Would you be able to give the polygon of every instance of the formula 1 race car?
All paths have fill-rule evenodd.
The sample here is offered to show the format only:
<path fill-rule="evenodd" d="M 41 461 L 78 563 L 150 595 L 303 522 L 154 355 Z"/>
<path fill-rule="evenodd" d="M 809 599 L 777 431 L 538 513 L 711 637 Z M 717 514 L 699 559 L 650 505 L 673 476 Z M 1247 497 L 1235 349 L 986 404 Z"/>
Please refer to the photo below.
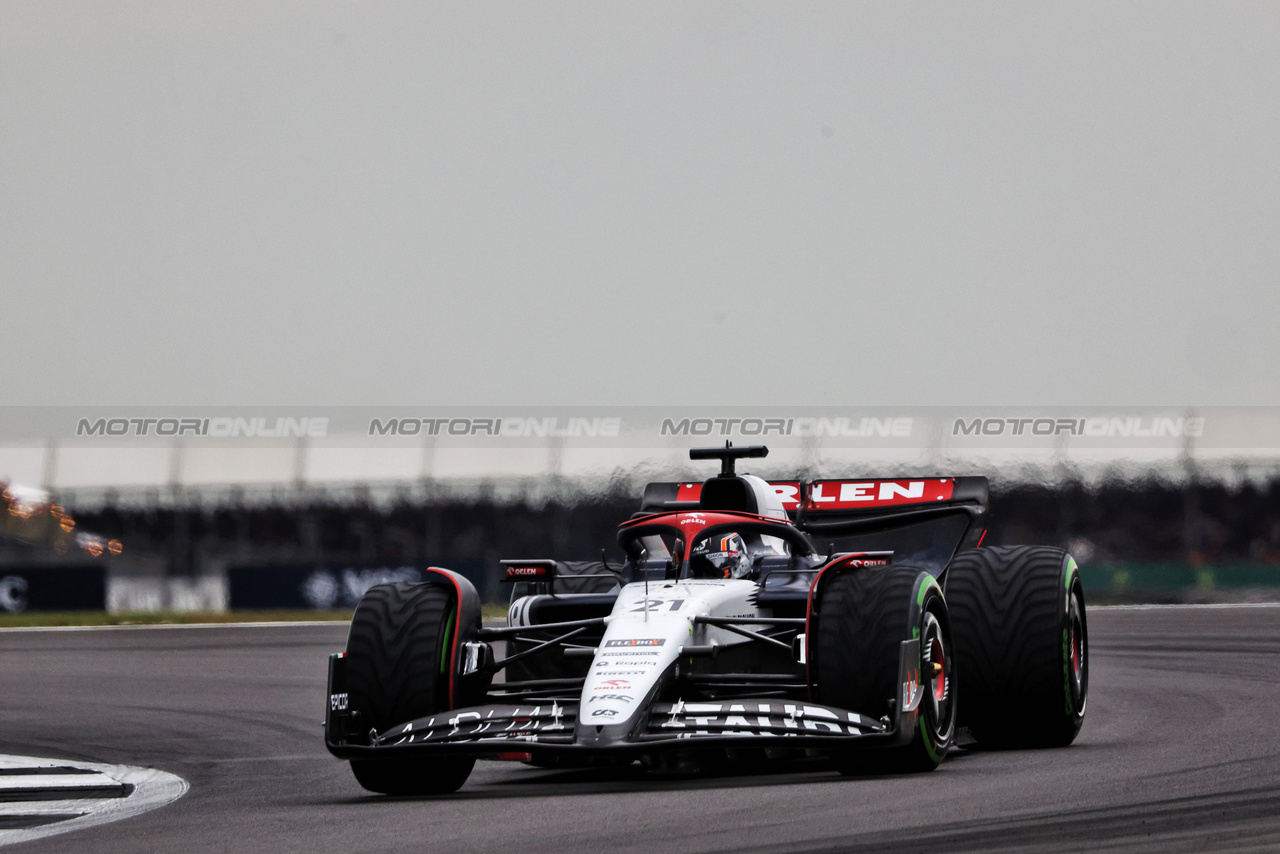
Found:
<path fill-rule="evenodd" d="M 1073 742 L 1083 722 L 1088 684 L 1088 648 L 1083 590 L 1075 561 L 1061 549 L 1041 546 L 981 547 L 986 529 L 988 485 L 982 477 L 769 482 L 734 470 L 737 459 L 766 456 L 766 447 L 692 449 L 691 459 L 720 459 L 721 473 L 701 483 L 648 484 L 640 511 L 619 527 L 618 540 L 626 561 L 504 560 L 505 577 L 515 585 L 505 628 L 482 628 L 479 596 L 466 578 L 444 569 L 430 569 L 424 582 L 376 585 L 359 601 L 344 652 L 330 656 L 325 744 L 369 791 L 398 795 L 452 793 L 466 781 L 477 758 L 519 759 L 546 766 L 640 761 L 650 768 L 679 770 L 712 755 L 761 759 L 825 756 L 844 774 L 932 770 L 963 736 L 984 746 L 1063 746 Z"/>

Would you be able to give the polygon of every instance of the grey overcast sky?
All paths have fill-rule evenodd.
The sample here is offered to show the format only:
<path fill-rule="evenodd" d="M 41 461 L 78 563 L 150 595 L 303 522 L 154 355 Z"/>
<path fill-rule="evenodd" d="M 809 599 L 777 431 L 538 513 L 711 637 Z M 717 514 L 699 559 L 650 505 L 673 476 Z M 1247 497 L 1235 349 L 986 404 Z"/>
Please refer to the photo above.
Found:
<path fill-rule="evenodd" d="M 508 3 L 0 2 L 0 404 L 998 404 L 1280 404 L 1280 6 L 1273 2 Z"/>

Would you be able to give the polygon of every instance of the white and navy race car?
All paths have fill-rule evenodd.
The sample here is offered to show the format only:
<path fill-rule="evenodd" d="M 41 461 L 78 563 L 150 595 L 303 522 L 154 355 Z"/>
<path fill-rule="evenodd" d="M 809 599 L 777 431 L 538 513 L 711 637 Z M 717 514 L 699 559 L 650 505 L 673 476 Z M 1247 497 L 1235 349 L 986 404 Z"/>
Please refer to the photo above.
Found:
<path fill-rule="evenodd" d="M 766 447 L 727 447 L 691 450 L 692 459 L 721 459 L 721 473 L 701 483 L 650 483 L 639 512 L 618 529 L 624 563 L 504 560 L 506 578 L 515 584 L 506 627 L 483 628 L 478 594 L 465 577 L 433 568 L 423 582 L 376 585 L 361 601 L 353 617 L 346 651 L 330 657 L 326 747 L 350 765 L 364 788 L 387 794 L 448 793 L 463 786 L 477 758 L 518 759 L 543 766 L 639 761 L 658 770 L 691 767 L 711 756 L 826 757 L 844 774 L 932 770 L 955 745 L 960 734 L 985 746 L 1063 746 L 1073 741 L 1082 724 L 1089 682 L 1084 594 L 1075 561 L 1061 549 L 1040 546 L 984 547 L 988 489 L 981 477 L 769 482 L 734 470 L 737 459 L 766 456 Z"/>

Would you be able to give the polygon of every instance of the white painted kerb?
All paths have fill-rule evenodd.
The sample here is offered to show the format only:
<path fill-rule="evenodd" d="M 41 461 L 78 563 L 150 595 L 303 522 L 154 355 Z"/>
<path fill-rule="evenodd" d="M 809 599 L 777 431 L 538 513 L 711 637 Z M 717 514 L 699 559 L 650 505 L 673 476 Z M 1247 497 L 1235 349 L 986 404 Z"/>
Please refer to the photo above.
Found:
<path fill-rule="evenodd" d="M 57 786 L 65 789 L 67 785 L 102 785 L 111 781 L 132 785 L 135 789 L 125 798 L 92 798 L 50 801 L 28 801 L 0 802 L 0 815 L 21 815 L 85 813 L 77 817 L 39 827 L 16 829 L 0 829 L 0 845 L 13 844 L 87 828 L 132 817 L 168 804 L 180 798 L 188 789 L 188 783 L 178 776 L 159 770 L 138 767 L 20 756 L 0 755 L 0 769 L 19 767 L 72 767 L 92 770 L 97 774 L 68 776 L 50 775 L 9 779 L 10 787 Z"/>

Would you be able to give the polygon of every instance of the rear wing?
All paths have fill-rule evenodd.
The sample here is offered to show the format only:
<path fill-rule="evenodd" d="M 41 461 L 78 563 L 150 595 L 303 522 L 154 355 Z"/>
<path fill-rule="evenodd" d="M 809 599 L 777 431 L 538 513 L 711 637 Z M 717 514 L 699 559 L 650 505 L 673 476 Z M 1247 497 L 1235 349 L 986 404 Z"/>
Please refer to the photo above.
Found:
<path fill-rule="evenodd" d="M 980 476 L 915 478 L 770 481 L 789 516 L 800 530 L 823 537 L 834 538 L 886 532 L 945 517 L 963 517 L 966 522 L 956 548 L 975 546 L 985 531 L 989 501 L 988 479 Z M 702 483 L 651 483 L 646 486 L 640 513 L 651 513 L 698 509 Z"/>

